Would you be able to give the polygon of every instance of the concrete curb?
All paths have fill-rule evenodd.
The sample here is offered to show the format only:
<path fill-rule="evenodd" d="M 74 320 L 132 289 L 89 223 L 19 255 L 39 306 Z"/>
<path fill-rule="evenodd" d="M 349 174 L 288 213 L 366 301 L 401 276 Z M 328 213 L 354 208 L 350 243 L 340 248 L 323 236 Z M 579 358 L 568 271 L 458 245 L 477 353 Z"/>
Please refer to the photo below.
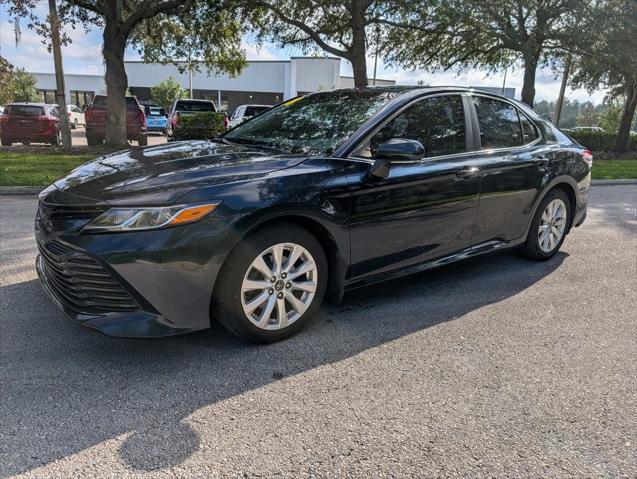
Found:
<path fill-rule="evenodd" d="M 29 186 L 4 186 L 0 188 L 0 196 L 37 196 L 45 187 Z"/>
<path fill-rule="evenodd" d="M 4 187 L 0 187 L 0 196 L 37 196 L 44 187 L 24 186 L 6 186 Z M 629 185 L 637 185 L 637 179 L 618 179 L 614 180 L 593 180 L 592 185 L 595 186 L 606 186 Z"/>
<path fill-rule="evenodd" d="M 616 179 L 612 180 L 593 180 L 592 185 L 595 186 L 605 186 L 628 185 L 637 185 L 637 179 Z"/>

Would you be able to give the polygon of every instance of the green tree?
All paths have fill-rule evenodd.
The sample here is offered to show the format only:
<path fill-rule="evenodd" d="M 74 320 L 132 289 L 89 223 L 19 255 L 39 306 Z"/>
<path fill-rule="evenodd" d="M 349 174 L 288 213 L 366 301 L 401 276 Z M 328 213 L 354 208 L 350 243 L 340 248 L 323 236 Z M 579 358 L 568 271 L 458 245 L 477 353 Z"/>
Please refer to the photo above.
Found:
<path fill-rule="evenodd" d="M 607 98 L 599 114 L 599 126 L 603 128 L 606 131 L 612 133 L 617 134 L 621 121 L 623 110 L 623 103 L 622 99 L 616 98 Z"/>
<path fill-rule="evenodd" d="M 505 67 L 520 66 L 524 69 L 524 80 L 521 95 L 523 102 L 533 106 L 535 94 L 535 82 L 537 67 L 550 63 L 563 52 L 566 45 L 576 41 L 575 34 L 579 35 L 578 22 L 583 15 L 585 2 L 577 0 L 439 0 L 424 3 L 417 0 L 406 0 L 397 3 L 394 13 L 400 20 L 401 28 L 395 29 L 386 37 L 383 48 L 387 62 L 409 68 L 423 68 L 431 70 L 455 68 L 459 69 L 478 68 L 491 72 L 495 72 Z"/>
<path fill-rule="evenodd" d="M 574 63 L 574 73 L 570 83 L 576 87 L 586 87 L 590 92 L 602 87 L 610 90 L 611 96 L 618 99 L 623 97 L 623 107 L 618 126 L 614 150 L 618 152 L 624 152 L 628 149 L 630 130 L 637 106 L 637 2 L 633 0 L 596 0 L 581 28 L 587 34 L 587 43 L 583 45 L 574 45 L 571 51 L 575 54 Z"/>
<path fill-rule="evenodd" d="M 174 78 L 171 77 L 162 81 L 151 89 L 151 96 L 154 102 L 158 104 L 158 105 L 167 109 L 171 106 L 173 102 L 179 99 L 187 97 L 187 91 L 179 85 Z"/>
<path fill-rule="evenodd" d="M 183 52 L 185 40 L 190 41 L 186 48 L 195 55 L 199 54 L 207 69 L 217 72 L 238 73 L 245 64 L 244 53 L 240 48 L 241 28 L 227 0 L 151 0 L 137 1 L 115 0 L 60 0 L 58 10 L 61 24 L 87 28 L 93 25 L 102 29 L 105 80 L 108 93 L 106 143 L 113 146 L 126 146 L 126 114 L 125 95 L 128 85 L 128 80 L 124 65 L 124 55 L 127 45 L 132 45 L 144 54 L 145 58 L 158 57 L 172 61 Z M 26 18 L 28 25 L 46 38 L 49 31 L 47 21 L 37 16 L 38 0 L 0 0 L 0 3 L 9 3 L 9 12 L 15 18 Z M 67 36 L 63 36 L 62 42 L 71 41 Z"/>
<path fill-rule="evenodd" d="M 14 76 L 15 93 L 13 101 L 20 102 L 35 102 L 42 99 L 38 92 L 36 79 L 30 74 L 23 69 L 16 69 Z"/>
<path fill-rule="evenodd" d="M 598 109 L 590 102 L 586 102 L 581 104 L 576 120 L 576 126 L 599 126 L 600 117 L 600 113 Z"/>
<path fill-rule="evenodd" d="M 389 32 L 400 26 L 405 26 L 394 12 L 394 5 L 401 2 L 384 0 L 347 0 L 338 2 L 331 0 L 246 0 L 247 7 L 257 7 L 252 13 L 250 22 L 258 27 L 258 39 L 275 41 L 284 46 L 296 46 L 307 52 L 323 51 L 349 61 L 352 65 L 355 87 L 363 87 L 368 84 L 366 60 L 368 51 L 375 51 Z M 401 41 L 400 35 L 395 35 L 394 42 Z M 418 3 L 425 4 L 429 1 L 422 0 Z"/>
<path fill-rule="evenodd" d="M 14 101 L 16 91 L 14 67 L 4 58 L 0 55 L 0 105 L 5 105 L 13 101 Z"/>

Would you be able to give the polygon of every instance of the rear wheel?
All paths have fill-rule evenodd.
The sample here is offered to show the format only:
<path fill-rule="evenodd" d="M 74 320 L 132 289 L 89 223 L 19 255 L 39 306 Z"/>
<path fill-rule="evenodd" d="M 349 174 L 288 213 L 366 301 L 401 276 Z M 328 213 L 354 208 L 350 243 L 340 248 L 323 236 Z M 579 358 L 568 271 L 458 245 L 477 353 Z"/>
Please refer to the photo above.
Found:
<path fill-rule="evenodd" d="M 77 129 L 78 127 L 78 121 L 76 117 L 71 125 L 72 130 L 73 129 Z"/>
<path fill-rule="evenodd" d="M 572 212 L 570 210 L 570 202 L 568 197 L 562 189 L 557 188 L 550 191 L 542 201 L 536 212 L 530 227 L 525 244 L 521 247 L 520 252 L 525 257 L 540 261 L 549 259 L 558 252 L 566 236 Z"/>
<path fill-rule="evenodd" d="M 7 137 L 0 137 L 0 142 L 2 145 L 3 146 L 12 146 L 13 143 L 11 139 Z"/>
<path fill-rule="evenodd" d="M 86 137 L 88 146 L 97 146 L 102 144 L 102 140 L 92 135 L 88 135 L 87 133 Z"/>
<path fill-rule="evenodd" d="M 61 136 L 61 132 L 58 130 L 55 135 L 51 142 L 51 145 L 60 147 L 62 143 Z"/>
<path fill-rule="evenodd" d="M 146 134 L 139 136 L 138 141 L 138 146 L 142 147 L 143 146 L 147 146 L 148 144 L 148 138 Z"/>
<path fill-rule="evenodd" d="M 243 240 L 229 256 L 217 281 L 213 301 L 213 314 L 218 321 L 233 333 L 250 341 L 264 343 L 277 341 L 291 336 L 307 325 L 319 309 L 325 293 L 328 271 L 326 257 L 320 244 L 314 236 L 300 227 L 288 223 L 265 228 Z"/>

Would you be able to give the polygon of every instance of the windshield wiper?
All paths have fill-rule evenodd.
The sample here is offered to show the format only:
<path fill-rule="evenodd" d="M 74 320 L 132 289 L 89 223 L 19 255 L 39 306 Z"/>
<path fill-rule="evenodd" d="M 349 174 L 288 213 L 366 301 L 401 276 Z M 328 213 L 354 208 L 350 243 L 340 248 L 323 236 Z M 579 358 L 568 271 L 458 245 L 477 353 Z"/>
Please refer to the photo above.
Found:
<path fill-rule="evenodd" d="M 223 138 L 226 142 L 239 144 L 246 145 L 251 146 L 249 145 L 272 149 L 277 151 L 289 153 L 290 151 L 282 148 L 273 146 L 271 143 L 263 141 L 253 140 L 242 138 L 237 138 L 227 139 Z"/>

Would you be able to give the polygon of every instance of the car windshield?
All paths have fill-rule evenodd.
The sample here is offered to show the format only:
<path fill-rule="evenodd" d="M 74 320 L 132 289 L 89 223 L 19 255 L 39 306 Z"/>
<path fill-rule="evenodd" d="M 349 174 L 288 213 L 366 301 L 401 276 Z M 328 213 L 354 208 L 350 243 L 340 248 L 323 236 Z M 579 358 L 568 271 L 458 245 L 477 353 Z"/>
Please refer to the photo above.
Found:
<path fill-rule="evenodd" d="M 176 106 L 175 110 L 182 112 L 214 112 L 215 110 L 214 106 L 212 102 L 196 101 L 179 101 Z"/>
<path fill-rule="evenodd" d="M 240 143 L 264 145 L 297 153 L 323 155 L 329 155 L 352 134 L 392 99 L 404 92 L 397 90 L 364 89 L 366 90 L 343 90 L 314 94 L 289 100 L 229 132 L 224 137 L 228 140 Z"/>
<path fill-rule="evenodd" d="M 245 112 L 245 116 L 255 116 L 269 109 L 271 107 L 265 106 L 247 106 Z"/>
<path fill-rule="evenodd" d="M 7 107 L 5 113 L 9 115 L 18 116 L 41 116 L 45 115 L 44 108 L 37 106 L 16 105 L 12 105 Z"/>

